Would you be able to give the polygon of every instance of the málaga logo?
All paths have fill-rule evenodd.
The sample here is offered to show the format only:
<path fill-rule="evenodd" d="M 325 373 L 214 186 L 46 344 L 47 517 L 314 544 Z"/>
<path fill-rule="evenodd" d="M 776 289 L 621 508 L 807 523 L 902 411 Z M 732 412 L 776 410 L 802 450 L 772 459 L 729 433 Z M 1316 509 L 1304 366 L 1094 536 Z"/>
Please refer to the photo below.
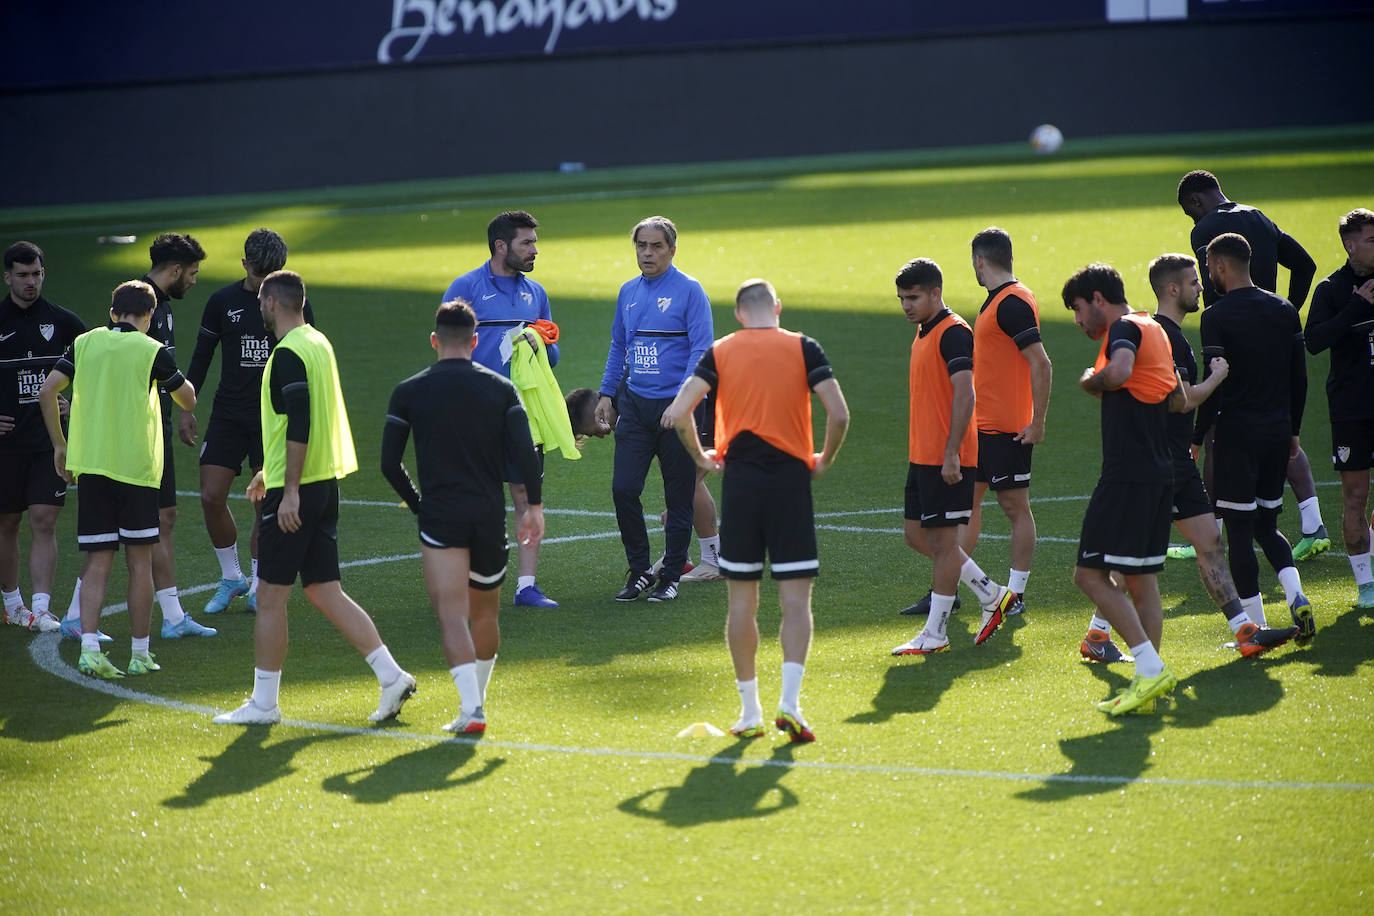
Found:
<path fill-rule="evenodd" d="M 449 36 L 460 30 L 466 35 L 473 35 L 479 27 L 483 36 L 489 38 L 523 29 L 549 29 L 543 49 L 546 54 L 553 53 L 563 29 L 575 30 L 588 25 L 612 24 L 634 12 L 643 21 L 664 21 L 676 14 L 678 0 L 392 0 L 391 29 L 381 39 L 377 52 L 378 64 L 394 63 L 393 45 L 411 43 L 402 53 L 401 61 L 409 63 L 419 56 L 432 36 Z"/>
<path fill-rule="evenodd" d="M 657 306 L 660 312 L 666 313 L 666 312 L 671 305 L 672 300 L 671 297 L 663 297 L 657 299 Z"/>

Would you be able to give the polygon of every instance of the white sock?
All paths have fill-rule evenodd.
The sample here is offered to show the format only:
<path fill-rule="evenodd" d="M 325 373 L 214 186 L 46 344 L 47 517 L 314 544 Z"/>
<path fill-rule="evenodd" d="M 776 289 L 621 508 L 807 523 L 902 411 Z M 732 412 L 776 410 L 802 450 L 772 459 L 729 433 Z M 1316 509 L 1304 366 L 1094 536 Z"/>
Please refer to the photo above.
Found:
<path fill-rule="evenodd" d="M 1295 567 L 1291 566 L 1278 571 L 1277 578 L 1284 590 L 1286 603 L 1291 606 L 1297 596 L 1301 594 L 1301 584 L 1298 572 Z"/>
<path fill-rule="evenodd" d="M 149 654 L 150 637 L 142 638 L 131 638 L 131 650 L 133 654 L 141 654 L 145 655 Z"/>
<path fill-rule="evenodd" d="M 475 663 L 464 663 L 450 668 L 449 672 L 460 695 L 460 709 L 465 714 L 470 714 L 480 707 L 481 691 L 478 685 Z"/>
<path fill-rule="evenodd" d="M 981 604 L 986 605 L 997 599 L 1000 593 L 1000 588 L 998 584 L 989 579 L 973 559 L 969 557 L 960 569 L 960 580 L 974 592 Z"/>
<path fill-rule="evenodd" d="M 782 667 L 782 686 L 780 704 L 786 711 L 796 714 L 800 713 L 799 696 L 804 670 L 804 664 L 792 662 L 783 662 Z"/>
<path fill-rule="evenodd" d="M 741 721 L 750 723 L 762 720 L 762 710 L 759 695 L 757 678 L 746 681 L 736 681 L 736 685 L 741 701 Z"/>
<path fill-rule="evenodd" d="M 710 537 L 704 538 L 698 538 L 700 546 L 700 555 L 703 563 L 719 566 L 719 535 Z"/>
<path fill-rule="evenodd" d="M 1218 533 L 1218 535 L 1224 536 L 1224 524 L 1221 518 L 1217 517 L 1215 521 Z"/>
<path fill-rule="evenodd" d="M 1135 669 L 1137 674 L 1146 678 L 1158 677 L 1162 672 L 1164 666 L 1162 660 L 1151 643 L 1147 640 L 1139 645 L 1130 647 L 1130 651 L 1135 659 Z"/>
<path fill-rule="evenodd" d="M 479 705 L 485 705 L 485 697 L 492 674 L 498 655 L 494 655 L 491 659 L 477 659 L 475 665 L 479 690 Z"/>
<path fill-rule="evenodd" d="M 264 710 L 271 710 L 278 705 L 281 671 L 271 671 L 255 668 L 254 686 L 251 699 L 255 706 Z"/>
<path fill-rule="evenodd" d="M 250 595 L 255 595 L 258 585 L 258 575 L 259 561 L 257 557 L 251 558 L 251 578 L 249 592 Z"/>
<path fill-rule="evenodd" d="M 1323 524 L 1318 498 L 1314 496 L 1298 503 L 1302 533 L 1306 535 L 1315 534 Z"/>
<path fill-rule="evenodd" d="M 946 630 L 948 618 L 952 612 L 955 596 L 937 594 L 932 590 L 929 615 L 925 631 L 929 635 L 936 638 L 947 638 Z"/>
<path fill-rule="evenodd" d="M 523 589 L 535 585 L 536 580 L 535 576 L 518 576 L 517 583 L 517 590 Z"/>
<path fill-rule="evenodd" d="M 1349 560 L 1354 578 L 1357 586 L 1374 581 L 1374 575 L 1371 571 L 1371 553 L 1367 552 L 1362 554 L 1350 555 Z M 35 594 L 35 605 L 38 599 Z"/>
<path fill-rule="evenodd" d="M 393 683 L 401 675 L 402 671 L 392 656 L 387 646 L 383 644 L 365 657 L 365 661 L 371 667 L 378 679 L 380 685 L 384 687 Z"/>
<path fill-rule="evenodd" d="M 50 602 L 51 596 L 47 593 L 35 592 L 32 596 L 32 601 L 31 608 L 35 613 L 46 612 L 50 610 Z"/>
<path fill-rule="evenodd" d="M 6 591 L 0 590 L 3 599 L 6 612 L 13 612 L 23 605 L 23 600 L 21 592 L 18 587 L 11 591 Z"/>
<path fill-rule="evenodd" d="M 93 633 L 83 633 L 81 639 L 82 651 L 99 652 L 99 639 L 97 634 Z"/>
<path fill-rule="evenodd" d="M 1030 573 L 1030 570 L 1023 571 L 1010 568 L 1007 587 L 1018 594 L 1024 594 L 1027 586 Z"/>
<path fill-rule="evenodd" d="M 71 602 L 64 618 L 66 620 L 79 620 L 80 616 L 80 597 L 82 580 L 79 576 L 76 581 Z"/>
<path fill-rule="evenodd" d="M 156 597 L 163 615 L 164 621 L 172 625 L 178 624 L 186 616 L 179 600 L 178 589 L 174 586 L 156 591 Z"/>
<path fill-rule="evenodd" d="M 1096 614 L 1091 617 L 1090 628 L 1099 630 L 1110 635 L 1111 629 L 1110 623 Z"/>
<path fill-rule="evenodd" d="M 1243 609 L 1242 612 L 1235 617 L 1228 620 L 1228 624 L 1232 630 L 1233 634 L 1238 633 L 1241 628 L 1245 625 L 1252 622 L 1248 614 Z"/>
<path fill-rule="evenodd" d="M 243 578 L 242 572 L 237 551 L 237 543 L 223 548 L 215 547 L 214 551 L 220 565 L 222 578 L 236 581 Z"/>
<path fill-rule="evenodd" d="M 1260 593 L 1246 598 L 1241 598 L 1241 604 L 1250 620 L 1260 627 L 1266 627 L 1267 625 L 1262 597 Z"/>

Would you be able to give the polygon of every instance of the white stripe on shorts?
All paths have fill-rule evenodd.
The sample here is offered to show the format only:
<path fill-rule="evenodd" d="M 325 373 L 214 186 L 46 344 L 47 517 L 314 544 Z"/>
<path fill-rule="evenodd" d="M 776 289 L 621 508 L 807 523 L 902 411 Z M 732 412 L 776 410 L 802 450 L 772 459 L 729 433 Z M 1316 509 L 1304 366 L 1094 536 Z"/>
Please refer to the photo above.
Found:
<path fill-rule="evenodd" d="M 1255 511 L 1257 508 L 1257 503 L 1253 501 L 1246 503 L 1239 503 L 1218 499 L 1217 498 L 1216 503 L 1217 508 L 1228 509 L 1238 511 Z"/>
<path fill-rule="evenodd" d="M 741 573 L 757 572 L 763 570 L 763 563 L 738 563 L 730 561 L 722 557 L 718 557 L 718 565 L 719 567 L 732 572 Z"/>
<path fill-rule="evenodd" d="M 1152 557 L 1130 557 L 1118 555 L 1104 554 L 1103 559 L 1104 563 L 1127 566 L 1140 567 L 1163 564 L 1166 556 L 1162 555 Z"/>
<path fill-rule="evenodd" d="M 818 559 L 798 561 L 780 563 L 771 563 L 771 570 L 774 572 L 791 572 L 809 569 L 813 570 L 818 569 Z"/>
<path fill-rule="evenodd" d="M 470 580 L 482 584 L 492 584 L 501 580 L 506 575 L 506 567 L 503 567 L 499 572 L 493 575 L 485 576 L 470 571 L 469 576 Z"/>
<path fill-rule="evenodd" d="M 430 546 L 437 548 L 446 549 L 448 545 L 442 543 L 434 539 L 421 530 L 419 533 L 421 539 Z"/>
<path fill-rule="evenodd" d="M 1283 503 L 1282 498 L 1275 500 L 1268 500 L 1257 497 L 1256 501 L 1260 507 L 1268 509 L 1274 509 L 1281 508 Z"/>
<path fill-rule="evenodd" d="M 119 536 L 132 539 L 142 539 L 157 536 L 160 528 L 154 527 L 152 528 L 138 529 L 134 530 L 119 528 Z"/>
<path fill-rule="evenodd" d="M 119 537 L 118 532 L 113 533 L 93 535 L 78 535 L 78 544 L 105 543 L 118 541 Z"/>

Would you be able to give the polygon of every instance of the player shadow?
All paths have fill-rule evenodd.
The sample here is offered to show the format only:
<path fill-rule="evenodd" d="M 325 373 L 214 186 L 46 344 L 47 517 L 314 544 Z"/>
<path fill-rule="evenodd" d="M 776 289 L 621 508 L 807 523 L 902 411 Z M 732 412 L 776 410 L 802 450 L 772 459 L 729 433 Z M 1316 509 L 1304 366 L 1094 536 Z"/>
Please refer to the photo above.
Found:
<path fill-rule="evenodd" d="M 310 735 L 268 743 L 271 733 L 270 725 L 246 727 L 218 756 L 200 758 L 210 765 L 204 773 L 187 785 L 182 794 L 164 800 L 162 804 L 170 808 L 191 808 L 200 807 L 218 798 L 242 794 L 256 790 L 296 771 L 290 762 L 298 752 L 313 744 L 332 741 L 351 736 L 342 734 L 326 734 Z"/>
<path fill-rule="evenodd" d="M 1369 650 L 1374 641 L 1374 610 L 1352 606 L 1347 607 L 1332 623 L 1327 624 L 1321 618 L 1323 608 L 1316 608 L 1319 628 L 1310 646 L 1298 654 L 1298 659 L 1316 663 L 1311 674 L 1321 677 L 1345 677 L 1353 675 L 1361 666 L 1374 662 Z"/>
<path fill-rule="evenodd" d="M 1248 659 L 1238 656 L 1226 663 L 1198 672 L 1181 681 L 1170 696 L 1156 701 L 1155 713 L 1107 718 L 1108 728 L 1098 733 L 1060 740 L 1060 750 L 1072 763 L 1067 773 L 1050 775 L 1042 785 L 1017 794 L 1019 798 L 1036 801 L 1058 801 L 1111 791 L 1142 776 L 1150 765 L 1151 736 L 1165 728 L 1203 728 L 1224 717 L 1259 715 L 1277 705 L 1284 696 L 1283 686 L 1269 674 L 1270 668 L 1303 660 L 1299 654 L 1288 652 L 1282 655 Z M 1091 674 L 1107 686 L 1103 699 L 1129 683 L 1128 669 L 1091 665 Z"/>
<path fill-rule="evenodd" d="M 325 790 L 349 797 L 358 804 L 379 804 L 388 802 L 404 794 L 437 792 L 480 781 L 493 773 L 507 761 L 504 757 L 489 759 L 471 772 L 456 775 L 473 760 L 480 745 L 476 742 L 442 741 L 393 758 L 377 765 L 340 773 L 323 780 L 322 786 Z"/>
<path fill-rule="evenodd" d="M 872 709 L 852 715 L 844 721 L 853 724 L 880 724 L 900 714 L 929 712 L 937 705 L 944 692 L 951 688 L 960 677 L 975 671 L 999 668 L 1021 657 L 1023 649 L 1014 642 L 1014 634 L 1024 623 L 1021 617 L 1012 618 L 981 646 L 972 645 L 973 629 L 978 621 L 976 611 L 966 627 L 951 617 L 947 631 L 950 638 L 950 648 L 943 652 L 921 658 L 893 657 L 882 684 L 872 701 Z"/>
<path fill-rule="evenodd" d="M 86 736 L 102 730 L 122 725 L 129 720 L 122 718 L 106 719 L 124 700 L 102 692 L 83 689 L 54 679 L 50 686 L 45 685 L 42 702 L 19 702 L 0 711 L 0 738 L 36 743 L 59 741 L 75 735 Z"/>
<path fill-rule="evenodd" d="M 797 795 L 781 784 L 782 779 L 792 768 L 794 746 L 790 743 L 776 747 L 766 761 L 739 765 L 743 752 L 753 739 L 742 739 L 689 772 L 681 785 L 655 788 L 625 800 L 616 807 L 626 814 L 663 821 L 664 826 L 677 828 L 697 826 L 703 824 L 769 816 L 800 804 Z"/>

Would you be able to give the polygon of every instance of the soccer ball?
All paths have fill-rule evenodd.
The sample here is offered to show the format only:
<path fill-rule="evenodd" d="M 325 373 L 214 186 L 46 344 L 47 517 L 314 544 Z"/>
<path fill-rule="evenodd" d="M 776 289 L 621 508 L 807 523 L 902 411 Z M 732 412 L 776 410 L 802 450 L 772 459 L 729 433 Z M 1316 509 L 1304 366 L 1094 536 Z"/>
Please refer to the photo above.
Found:
<path fill-rule="evenodd" d="M 1063 135 L 1059 128 L 1051 124 L 1046 123 L 1038 126 L 1032 131 L 1029 140 L 1031 146 L 1038 154 L 1049 155 L 1058 151 L 1063 143 Z"/>

